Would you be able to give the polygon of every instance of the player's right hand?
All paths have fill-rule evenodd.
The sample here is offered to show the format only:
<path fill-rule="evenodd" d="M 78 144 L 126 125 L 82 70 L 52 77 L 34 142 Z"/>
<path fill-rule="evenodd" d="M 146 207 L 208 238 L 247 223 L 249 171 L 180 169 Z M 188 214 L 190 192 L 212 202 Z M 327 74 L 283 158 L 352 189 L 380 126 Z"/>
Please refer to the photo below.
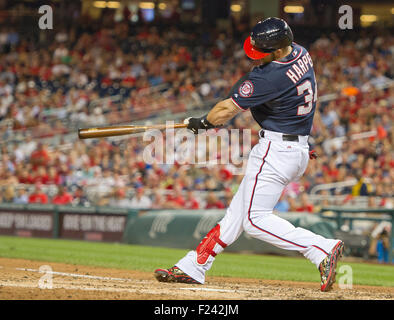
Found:
<path fill-rule="evenodd" d="M 184 123 L 188 125 L 187 128 L 193 132 L 194 134 L 198 134 L 199 132 L 197 131 L 202 130 L 207 130 L 215 127 L 210 123 L 208 121 L 206 118 L 206 116 L 200 118 L 196 118 L 190 117 L 184 120 Z"/>

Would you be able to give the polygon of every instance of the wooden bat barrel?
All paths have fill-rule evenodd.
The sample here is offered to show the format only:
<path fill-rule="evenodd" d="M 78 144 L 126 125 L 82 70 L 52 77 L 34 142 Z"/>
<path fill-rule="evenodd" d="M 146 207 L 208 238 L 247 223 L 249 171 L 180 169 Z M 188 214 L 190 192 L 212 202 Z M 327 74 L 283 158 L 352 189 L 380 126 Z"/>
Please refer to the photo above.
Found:
<path fill-rule="evenodd" d="M 174 124 L 173 126 L 161 125 L 134 126 L 130 125 L 114 126 L 106 127 L 92 128 L 78 129 L 78 135 L 79 139 L 101 138 L 106 137 L 117 136 L 143 132 L 149 130 L 154 129 L 163 130 L 169 128 L 183 128 L 187 127 L 187 124 Z"/>

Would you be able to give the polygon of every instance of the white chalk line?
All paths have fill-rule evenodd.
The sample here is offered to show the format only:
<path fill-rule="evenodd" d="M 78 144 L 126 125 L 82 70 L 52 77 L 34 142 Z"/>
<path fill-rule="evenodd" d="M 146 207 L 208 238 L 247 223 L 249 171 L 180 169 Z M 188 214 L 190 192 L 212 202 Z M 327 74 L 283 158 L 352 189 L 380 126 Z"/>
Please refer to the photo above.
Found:
<path fill-rule="evenodd" d="M 71 273 L 60 272 L 52 271 L 47 271 L 43 272 L 36 269 L 22 268 L 14 268 L 19 271 L 35 272 L 48 274 L 64 276 L 71 277 L 77 277 L 91 279 L 103 280 L 114 281 L 120 281 L 135 282 L 136 280 L 124 278 L 120 278 L 106 277 L 98 276 L 86 275 Z"/>
<path fill-rule="evenodd" d="M 108 277 L 89 275 L 85 275 L 73 273 L 60 272 L 52 271 L 47 271 L 43 272 L 36 269 L 24 268 L 15 268 L 15 270 L 21 271 L 42 273 L 70 277 L 77 277 L 81 278 L 101 280 L 114 281 L 118 281 L 135 282 L 136 280 L 121 278 Z M 142 289 L 133 289 L 110 288 L 95 288 L 75 286 L 56 286 L 56 288 L 70 289 L 79 290 L 81 288 L 80 290 L 111 291 L 134 292 Z M 242 290 L 235 290 L 215 288 L 204 288 L 188 287 L 183 288 L 176 288 L 180 290 L 201 291 L 220 292 L 229 293 L 246 293 L 250 291 Z M 3 284 L 3 286 L 11 286 L 22 287 L 25 285 L 17 284 Z M 26 286 L 28 287 L 37 288 L 37 286 Z M 148 282 L 145 280 L 139 280 L 142 282 Z"/>
<path fill-rule="evenodd" d="M 191 287 L 189 288 L 178 288 L 181 290 L 201 291 L 205 291 L 220 292 L 238 293 L 246 293 L 250 291 L 228 289 L 224 289 L 208 288 L 199 288 Z"/>

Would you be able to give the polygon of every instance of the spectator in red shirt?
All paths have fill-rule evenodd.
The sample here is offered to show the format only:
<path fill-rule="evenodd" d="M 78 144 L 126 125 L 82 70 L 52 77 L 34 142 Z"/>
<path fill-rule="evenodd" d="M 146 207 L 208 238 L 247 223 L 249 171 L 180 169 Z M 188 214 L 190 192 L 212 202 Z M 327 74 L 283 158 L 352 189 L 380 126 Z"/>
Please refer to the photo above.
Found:
<path fill-rule="evenodd" d="M 314 207 L 312 203 L 310 203 L 308 196 L 308 194 L 304 192 L 304 193 L 301 194 L 300 201 L 301 202 L 299 206 L 297 206 L 296 211 L 300 212 L 304 212 L 313 213 L 314 209 Z"/>
<path fill-rule="evenodd" d="M 35 190 L 29 197 L 29 203 L 34 203 L 47 204 L 48 202 L 48 196 L 44 193 L 42 192 L 40 184 L 36 184 L 35 189 Z"/>
<path fill-rule="evenodd" d="M 223 181 L 227 181 L 231 180 L 233 176 L 231 172 L 228 168 L 224 167 L 222 169 L 221 167 L 219 174 L 220 172 L 220 177 Z"/>
<path fill-rule="evenodd" d="M 37 173 L 34 178 L 34 183 L 47 184 L 49 178 L 47 172 L 46 168 L 42 166 L 39 166 L 37 170 Z"/>
<path fill-rule="evenodd" d="M 209 192 L 206 199 L 206 209 L 221 209 L 225 208 L 225 206 L 223 202 L 219 200 L 214 192 Z"/>
<path fill-rule="evenodd" d="M 48 152 L 45 145 L 41 143 L 38 143 L 37 148 L 36 150 L 32 152 L 30 159 L 31 162 L 33 166 L 33 170 L 34 170 L 38 168 L 38 166 L 46 166 L 50 160 Z"/>
<path fill-rule="evenodd" d="M 339 173 L 339 171 L 334 161 L 330 161 L 330 162 L 327 169 L 327 173 L 333 180 L 331 181 L 337 181 L 334 179 L 336 179 Z"/>
<path fill-rule="evenodd" d="M 195 198 L 194 193 L 192 190 L 188 190 L 187 193 L 185 203 L 185 208 L 188 209 L 199 209 L 199 203 L 197 199 Z"/>
<path fill-rule="evenodd" d="M 46 184 L 54 184 L 59 185 L 61 182 L 61 178 L 57 171 L 55 167 L 51 166 L 49 169 L 48 173 L 47 180 Z"/>
<path fill-rule="evenodd" d="M 52 199 L 52 203 L 54 204 L 61 205 L 66 205 L 71 203 L 73 199 L 71 195 L 70 194 L 66 192 L 65 188 L 62 186 L 58 186 L 58 194 Z"/>
<path fill-rule="evenodd" d="M 18 179 L 19 183 L 24 184 L 33 184 L 33 178 L 30 173 L 27 169 L 23 169 L 18 176 Z"/>
<path fill-rule="evenodd" d="M 172 194 L 168 195 L 167 198 L 167 203 L 165 206 L 168 208 L 184 208 L 185 206 L 185 200 L 182 195 L 182 191 L 180 186 L 179 185 L 175 185 Z"/>

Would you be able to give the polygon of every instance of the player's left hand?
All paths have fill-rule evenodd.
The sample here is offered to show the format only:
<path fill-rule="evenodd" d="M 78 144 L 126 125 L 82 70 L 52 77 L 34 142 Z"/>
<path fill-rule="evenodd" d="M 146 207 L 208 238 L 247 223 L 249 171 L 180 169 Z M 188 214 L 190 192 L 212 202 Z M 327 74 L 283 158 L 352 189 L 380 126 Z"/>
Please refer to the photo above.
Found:
<path fill-rule="evenodd" d="M 309 158 L 312 160 L 317 158 L 318 156 L 315 150 L 311 150 L 310 152 L 309 150 Z"/>

